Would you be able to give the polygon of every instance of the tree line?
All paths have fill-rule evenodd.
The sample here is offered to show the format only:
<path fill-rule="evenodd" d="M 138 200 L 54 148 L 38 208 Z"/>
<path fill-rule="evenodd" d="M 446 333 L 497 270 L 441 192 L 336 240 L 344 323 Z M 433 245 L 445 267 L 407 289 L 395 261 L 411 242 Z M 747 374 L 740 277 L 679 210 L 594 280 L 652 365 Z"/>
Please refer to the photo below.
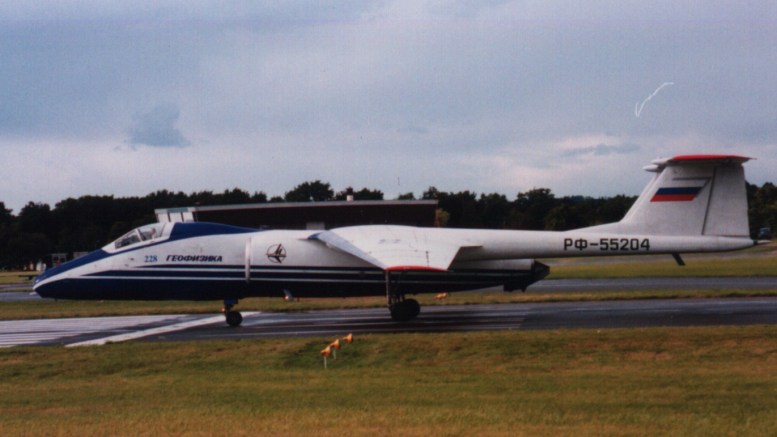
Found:
<path fill-rule="evenodd" d="M 48 260 L 51 253 L 69 253 L 95 250 L 136 227 L 156 221 L 154 209 L 197 205 L 201 206 L 275 202 L 291 202 L 345 200 L 349 194 L 356 200 L 384 200 L 384 194 L 379 190 L 364 188 L 360 190 L 347 189 L 335 193 L 330 184 L 317 180 L 303 183 L 281 196 L 268 197 L 263 191 L 251 193 L 238 188 L 218 193 L 203 191 L 188 194 L 161 190 L 142 197 L 84 196 L 62 200 L 51 207 L 46 203 L 29 202 L 16 215 L 0 200 L 0 268 L 20 268 L 41 260 Z M 620 220 L 635 200 L 636 196 L 617 195 L 612 197 L 556 196 L 548 188 L 535 188 L 525 192 L 519 192 L 513 199 L 499 193 L 479 194 L 470 191 L 448 192 L 430 186 L 419 198 L 438 200 L 438 221 L 441 226 L 461 228 L 516 229 L 531 230 L 566 230 L 616 221 Z M 754 238 L 761 227 L 777 228 L 777 186 L 768 182 L 761 186 L 747 184 L 751 234 Z M 414 192 L 398 195 L 398 200 L 416 200 Z"/>

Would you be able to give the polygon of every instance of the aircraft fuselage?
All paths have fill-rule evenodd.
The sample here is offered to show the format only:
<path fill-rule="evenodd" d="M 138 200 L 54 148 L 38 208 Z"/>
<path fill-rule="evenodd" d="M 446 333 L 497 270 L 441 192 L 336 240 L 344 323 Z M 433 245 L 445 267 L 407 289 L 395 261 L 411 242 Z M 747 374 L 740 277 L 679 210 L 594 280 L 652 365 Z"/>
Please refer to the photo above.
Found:
<path fill-rule="evenodd" d="M 36 281 L 35 291 L 43 297 L 62 299 L 129 300 L 209 300 L 238 299 L 254 296 L 284 296 L 285 290 L 300 297 L 364 296 L 386 294 L 386 278 L 384 270 L 349 254 L 329 247 L 310 237 L 320 231 L 253 230 L 213 224 L 195 223 L 166 224 L 173 229 L 163 232 L 160 238 L 137 242 L 117 248 L 113 244 L 43 273 Z M 522 289 L 546 276 L 549 270 L 545 265 L 530 259 L 479 259 L 469 256 L 467 261 L 456 262 L 448 271 L 428 270 L 397 271 L 390 273 L 405 293 L 415 293 L 470 290 L 502 285 L 509 290 Z"/>

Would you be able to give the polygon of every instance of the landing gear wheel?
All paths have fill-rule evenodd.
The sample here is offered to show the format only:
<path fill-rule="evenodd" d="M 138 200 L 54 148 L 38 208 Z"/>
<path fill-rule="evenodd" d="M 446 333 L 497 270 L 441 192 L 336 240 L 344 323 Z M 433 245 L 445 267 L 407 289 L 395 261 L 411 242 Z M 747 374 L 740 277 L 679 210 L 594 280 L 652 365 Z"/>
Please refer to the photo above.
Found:
<path fill-rule="evenodd" d="M 238 302 L 237 298 L 224 299 L 224 306 L 222 309 L 226 319 L 226 323 L 231 327 L 238 327 L 242 322 L 243 318 L 239 311 L 232 311 L 232 309 Z"/>
<path fill-rule="evenodd" d="M 389 311 L 393 320 L 402 322 L 411 320 L 417 317 L 420 312 L 420 304 L 414 299 L 405 299 L 405 295 L 401 289 L 400 284 L 406 272 L 402 272 L 392 278 L 392 272 L 386 269 L 385 273 L 386 295 L 388 302 Z"/>
<path fill-rule="evenodd" d="M 393 304 L 389 307 L 392 319 L 396 321 L 408 321 L 417 317 L 420 312 L 420 305 L 415 299 L 405 299 L 407 300 L 400 301 Z"/>
<path fill-rule="evenodd" d="M 225 315 L 226 317 L 226 322 L 229 326 L 233 327 L 237 327 L 241 325 L 243 318 L 240 312 L 236 311 L 227 311 Z"/>
<path fill-rule="evenodd" d="M 405 310 L 405 309 L 401 302 L 399 302 L 394 304 L 389 307 L 391 317 L 393 321 L 401 322 L 410 320 L 409 316 Z"/>
<path fill-rule="evenodd" d="M 413 299 L 407 299 L 403 302 L 408 308 L 409 313 L 410 315 L 410 319 L 413 319 L 417 317 L 420 313 L 420 312 L 421 307 L 417 300 Z"/>

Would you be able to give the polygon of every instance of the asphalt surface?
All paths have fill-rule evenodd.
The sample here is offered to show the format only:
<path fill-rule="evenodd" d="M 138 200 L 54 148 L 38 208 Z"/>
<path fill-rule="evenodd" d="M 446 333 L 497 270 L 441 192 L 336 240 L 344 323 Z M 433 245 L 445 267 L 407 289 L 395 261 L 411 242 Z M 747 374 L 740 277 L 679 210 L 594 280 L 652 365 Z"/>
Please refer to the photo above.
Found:
<path fill-rule="evenodd" d="M 15 291 L 10 291 L 6 292 L 0 292 L 0 302 L 26 301 L 40 300 L 41 298 L 36 294 L 32 292 L 28 291 L 21 291 L 23 292 Z"/>
<path fill-rule="evenodd" d="M 253 314 L 246 318 L 240 328 L 229 328 L 222 322 L 190 329 L 143 337 L 150 341 L 215 340 L 312 336 L 328 337 L 348 334 L 419 332 L 453 332 L 517 329 L 524 330 L 569 329 L 586 328 L 590 329 L 685 326 L 777 324 L 777 297 L 770 298 L 714 299 L 682 299 L 517 304 L 432 306 L 422 309 L 421 315 L 413 321 L 401 323 L 391 321 L 386 309 L 370 309 L 323 311 L 296 313 Z"/>
<path fill-rule="evenodd" d="M 418 332 L 452 332 L 490 330 L 590 329 L 722 325 L 777 324 L 777 296 L 751 298 L 667 299 L 582 302 L 520 303 L 516 304 L 426 306 L 415 321 L 401 323 L 392 321 L 385 308 L 278 313 L 243 312 L 244 324 L 238 328 L 229 328 L 221 315 L 167 315 L 0 321 L 0 346 L 31 344 L 58 344 L 68 346 L 99 345 L 112 342 L 129 341 L 185 341 L 296 337 L 329 337 L 347 334 Z M 737 288 L 745 288 L 740 281 Z"/>

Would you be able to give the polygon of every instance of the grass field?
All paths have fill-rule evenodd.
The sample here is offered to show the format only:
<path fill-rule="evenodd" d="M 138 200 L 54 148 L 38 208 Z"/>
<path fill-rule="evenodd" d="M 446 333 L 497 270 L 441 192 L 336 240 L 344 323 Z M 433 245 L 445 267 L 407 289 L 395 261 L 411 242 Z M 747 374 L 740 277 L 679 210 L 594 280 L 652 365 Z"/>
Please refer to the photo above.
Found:
<path fill-rule="evenodd" d="M 81 435 L 313 435 L 492 436 L 539 435 L 774 435 L 777 424 L 777 326 L 668 328 L 602 330 L 506 331 L 435 334 L 365 335 L 342 350 L 325 371 L 318 353 L 332 338 L 171 343 L 132 342 L 71 349 L 53 346 L 0 348 L 0 435 L 60 436 Z M 776 275 L 777 262 L 773 251 L 760 250 L 730 257 L 688 257 L 685 269 L 664 258 L 556 261 L 554 277 L 602 277 L 663 276 L 658 270 L 693 276 L 719 276 Z M 0 303 L 0 319 L 153 313 L 212 313 L 218 309 L 218 302 L 84 302 L 42 301 Z M 777 295 L 777 287 L 767 290 L 636 291 L 584 293 L 456 293 L 440 303 L 430 295 L 417 296 L 423 305 L 573 300 L 758 295 Z M 280 299 L 244 299 L 239 306 L 241 310 L 288 311 L 385 305 L 383 297 L 342 299 L 308 299 L 287 304 Z"/>
<path fill-rule="evenodd" d="M 716 254 L 683 256 L 686 266 L 679 267 L 670 255 L 660 256 L 598 258 L 587 258 L 551 260 L 551 274 L 548 279 L 589 279 L 643 277 L 732 277 L 777 276 L 777 245 L 770 245 L 739 252 Z"/>
<path fill-rule="evenodd" d="M 0 350 L 0 427 L 3 435 L 302 435 L 309 436 L 360 435 L 444 436 L 495 435 L 773 435 L 777 425 L 777 326 L 664 329 L 590 330 L 529 332 L 511 331 L 480 333 L 374 335 L 359 337 L 324 368 L 318 352 L 331 338 L 309 339 L 181 343 L 126 343 L 90 348 L 20 347 Z"/>
<path fill-rule="evenodd" d="M 7 271 L 0 271 L 0 285 L 10 285 L 31 286 L 32 282 L 28 277 L 28 275 L 37 276 L 37 272 L 8 271 Z"/>

